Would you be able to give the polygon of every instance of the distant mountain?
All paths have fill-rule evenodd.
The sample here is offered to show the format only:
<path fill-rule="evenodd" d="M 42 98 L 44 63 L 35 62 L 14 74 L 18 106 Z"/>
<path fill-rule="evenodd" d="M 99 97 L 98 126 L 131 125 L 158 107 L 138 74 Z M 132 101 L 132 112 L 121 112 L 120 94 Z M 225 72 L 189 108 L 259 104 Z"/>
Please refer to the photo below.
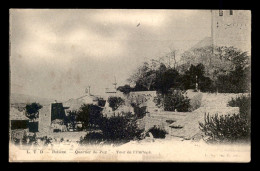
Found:
<path fill-rule="evenodd" d="M 206 37 L 200 41 L 191 48 L 191 50 L 204 47 L 211 46 L 212 44 L 212 37 Z"/>
<path fill-rule="evenodd" d="M 47 105 L 53 102 L 54 102 L 55 99 L 44 98 L 35 96 L 28 95 L 15 93 L 11 93 L 10 96 L 10 104 L 14 104 L 21 103 L 25 104 L 30 103 L 36 102 L 41 104 L 42 105 Z"/>

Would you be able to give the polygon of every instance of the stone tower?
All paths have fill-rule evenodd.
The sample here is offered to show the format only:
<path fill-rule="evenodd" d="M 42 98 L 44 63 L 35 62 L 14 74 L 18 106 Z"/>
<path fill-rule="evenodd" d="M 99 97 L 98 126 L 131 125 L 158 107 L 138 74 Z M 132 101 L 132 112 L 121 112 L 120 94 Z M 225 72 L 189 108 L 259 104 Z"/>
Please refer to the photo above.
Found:
<path fill-rule="evenodd" d="M 243 51 L 247 51 L 249 55 L 250 53 L 251 55 L 251 11 L 247 10 L 211 10 L 211 29 L 212 45 L 217 46 L 232 46 L 239 49 Z"/>

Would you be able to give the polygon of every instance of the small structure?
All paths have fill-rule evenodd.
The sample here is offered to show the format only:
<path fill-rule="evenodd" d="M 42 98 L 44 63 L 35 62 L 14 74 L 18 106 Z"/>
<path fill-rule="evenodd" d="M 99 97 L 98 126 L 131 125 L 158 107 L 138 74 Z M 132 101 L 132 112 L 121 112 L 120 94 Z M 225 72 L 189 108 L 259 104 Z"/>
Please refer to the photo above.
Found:
<path fill-rule="evenodd" d="M 18 109 L 11 107 L 10 110 L 10 126 L 11 140 L 13 141 L 15 139 L 21 140 L 22 139 L 24 134 L 29 132 L 29 118 L 26 117 L 24 112 L 20 112 Z"/>

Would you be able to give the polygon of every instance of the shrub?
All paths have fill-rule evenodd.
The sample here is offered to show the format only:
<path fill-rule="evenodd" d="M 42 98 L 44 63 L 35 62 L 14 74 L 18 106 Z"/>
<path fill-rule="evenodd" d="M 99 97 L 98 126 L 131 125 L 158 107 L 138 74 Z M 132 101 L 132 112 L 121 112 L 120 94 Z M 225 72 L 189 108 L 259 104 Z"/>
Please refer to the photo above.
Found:
<path fill-rule="evenodd" d="M 161 95 L 158 96 L 156 100 L 157 100 L 157 106 L 163 105 L 165 111 L 173 111 L 177 110 L 179 112 L 188 112 L 190 109 L 190 99 L 186 96 L 184 96 L 184 93 L 180 90 L 170 90 L 170 93 L 167 94 L 163 96 Z"/>
<path fill-rule="evenodd" d="M 123 92 L 123 94 L 127 95 L 128 94 L 132 91 L 133 91 L 133 88 L 126 84 L 127 85 L 121 86 L 120 85 L 117 89 L 118 91 Z"/>
<path fill-rule="evenodd" d="M 223 116 L 223 115 L 218 116 L 218 113 L 213 116 L 209 116 L 209 114 L 205 114 L 204 121 L 206 123 L 199 123 L 200 129 L 204 132 L 206 136 L 210 136 L 208 141 L 215 142 L 227 142 L 244 141 L 248 141 L 250 137 L 250 128 L 248 120 L 243 117 L 239 114 L 227 115 Z"/>
<path fill-rule="evenodd" d="M 239 67 L 232 71 L 226 75 L 223 74 L 218 76 L 216 84 L 218 89 L 218 92 L 223 93 L 242 93 L 249 92 L 250 90 L 250 81 L 251 83 L 250 76 L 250 72 L 251 72 L 249 67 L 245 68 L 241 68 Z"/>
<path fill-rule="evenodd" d="M 82 139 L 82 136 L 79 143 L 82 144 L 88 144 L 99 143 L 103 141 L 103 137 L 104 138 L 102 133 L 94 132 L 93 132 L 86 134 Z"/>
<path fill-rule="evenodd" d="M 77 111 L 69 111 L 67 116 L 64 118 L 64 122 L 67 127 L 72 129 L 75 130 L 77 122 L 77 113 L 78 115 Z"/>
<path fill-rule="evenodd" d="M 25 145 L 37 144 L 37 140 L 36 133 L 33 134 L 33 136 L 27 135 L 25 132 L 22 139 L 22 144 Z"/>
<path fill-rule="evenodd" d="M 239 113 L 243 116 L 247 117 L 248 119 L 252 118 L 250 117 L 251 113 L 251 95 L 245 96 L 247 95 L 243 95 L 241 96 L 240 96 L 236 98 L 232 98 L 231 101 L 228 102 L 228 105 L 234 107 L 239 107 Z"/>
<path fill-rule="evenodd" d="M 165 138 L 167 133 L 165 129 L 155 125 L 147 131 L 148 133 L 151 132 L 154 138 Z"/>
<path fill-rule="evenodd" d="M 105 106 L 106 100 L 102 99 L 103 98 L 99 98 L 98 101 L 98 106 L 103 107 Z"/>
<path fill-rule="evenodd" d="M 80 109 L 77 114 L 77 121 L 78 121 L 82 122 L 82 126 L 84 130 L 85 129 L 91 126 L 98 126 L 100 121 L 102 117 L 102 112 L 101 114 L 102 109 L 101 107 L 91 104 L 83 104 L 80 108 Z"/>
<path fill-rule="evenodd" d="M 105 116 L 102 120 L 102 122 L 100 125 L 100 129 L 101 129 L 103 134 L 103 138 L 110 141 L 129 141 L 135 139 L 141 139 L 141 134 L 143 131 L 144 130 L 140 130 L 137 125 L 137 121 L 134 117 L 133 119 L 129 113 L 128 115 L 118 116 L 113 116 L 109 118 L 105 118 Z"/>
<path fill-rule="evenodd" d="M 134 103 L 131 103 L 132 108 L 133 107 L 136 118 L 139 119 L 143 118 L 146 114 L 147 113 L 146 110 L 147 106 L 143 106 L 141 107 L 138 105 Z"/>
<path fill-rule="evenodd" d="M 118 109 L 118 107 L 124 104 L 124 100 L 120 97 L 112 97 L 112 96 L 108 98 L 109 107 L 111 107 L 114 112 L 116 109 Z"/>
<path fill-rule="evenodd" d="M 50 137 L 45 136 L 41 138 L 38 138 L 42 141 L 44 141 L 44 145 L 47 145 L 52 143 L 52 138 Z M 61 142 L 64 140 L 62 137 Z"/>
<path fill-rule="evenodd" d="M 38 103 L 30 103 L 32 104 L 27 104 L 25 108 L 26 110 L 26 115 L 29 119 L 33 120 L 39 117 L 39 111 L 43 106 Z"/>

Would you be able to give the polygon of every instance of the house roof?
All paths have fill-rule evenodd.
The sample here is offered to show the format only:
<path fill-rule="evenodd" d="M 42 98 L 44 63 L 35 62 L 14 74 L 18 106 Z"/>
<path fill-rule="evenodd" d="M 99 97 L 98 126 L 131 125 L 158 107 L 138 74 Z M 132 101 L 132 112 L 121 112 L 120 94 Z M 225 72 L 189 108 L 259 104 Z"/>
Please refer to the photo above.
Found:
<path fill-rule="evenodd" d="M 10 120 L 28 120 L 30 119 L 26 117 L 24 113 L 25 112 L 21 112 L 17 109 L 13 107 L 11 107 L 10 110 Z"/>

